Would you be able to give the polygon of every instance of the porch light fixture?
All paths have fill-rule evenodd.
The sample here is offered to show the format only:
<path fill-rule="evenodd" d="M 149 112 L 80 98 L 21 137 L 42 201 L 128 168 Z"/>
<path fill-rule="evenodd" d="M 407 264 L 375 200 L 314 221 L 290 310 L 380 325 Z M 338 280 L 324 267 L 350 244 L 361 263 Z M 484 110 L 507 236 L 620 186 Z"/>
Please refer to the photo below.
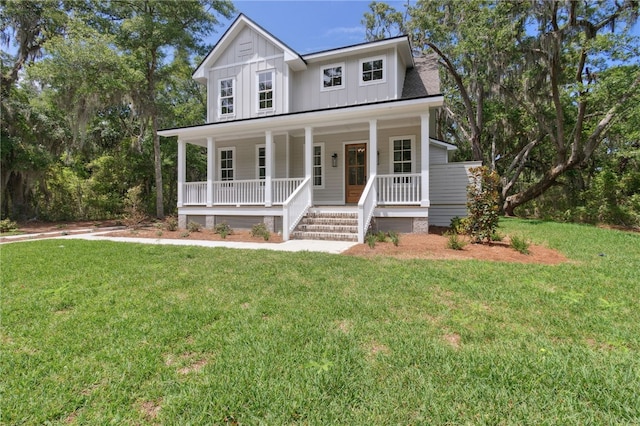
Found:
<path fill-rule="evenodd" d="M 337 152 L 334 152 L 331 157 L 332 159 L 332 167 L 337 167 L 337 164 L 338 156 Z"/>

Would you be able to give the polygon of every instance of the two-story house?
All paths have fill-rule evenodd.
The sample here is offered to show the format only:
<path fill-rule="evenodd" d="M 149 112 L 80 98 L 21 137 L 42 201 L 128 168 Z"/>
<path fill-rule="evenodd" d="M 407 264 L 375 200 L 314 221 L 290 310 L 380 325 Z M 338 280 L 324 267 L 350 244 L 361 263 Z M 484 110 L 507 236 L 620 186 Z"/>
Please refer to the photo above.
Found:
<path fill-rule="evenodd" d="M 283 238 L 327 238 L 363 241 L 369 227 L 400 232 L 428 232 L 428 224 L 447 225 L 453 216 L 466 216 L 466 191 L 469 168 L 480 164 L 476 162 L 453 163 L 448 160 L 455 146 L 433 138 L 435 123 L 434 110 L 442 106 L 436 59 L 414 57 L 408 37 L 403 36 L 301 55 L 241 13 L 194 72 L 193 78 L 207 87 L 207 124 L 159 131 L 165 137 L 178 136 L 178 213 L 180 226 L 184 228 L 189 221 L 198 221 L 210 228 L 224 221 L 233 228 L 248 228 L 262 221 L 273 231 L 282 233 Z M 186 182 L 186 143 L 207 148 L 207 181 Z"/>

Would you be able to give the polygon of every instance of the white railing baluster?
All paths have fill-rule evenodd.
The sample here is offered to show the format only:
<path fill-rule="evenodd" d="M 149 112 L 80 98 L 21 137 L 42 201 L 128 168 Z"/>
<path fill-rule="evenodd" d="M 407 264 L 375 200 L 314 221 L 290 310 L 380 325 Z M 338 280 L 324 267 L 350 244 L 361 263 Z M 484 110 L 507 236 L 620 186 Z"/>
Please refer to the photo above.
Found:
<path fill-rule="evenodd" d="M 420 205 L 421 183 L 421 174 L 416 173 L 410 174 L 377 175 L 378 197 L 378 204 L 383 205 Z"/>
<path fill-rule="evenodd" d="M 312 192 L 311 178 L 306 178 L 301 183 L 283 203 L 283 240 L 287 241 L 298 223 L 306 213 L 311 205 L 311 190 Z"/>

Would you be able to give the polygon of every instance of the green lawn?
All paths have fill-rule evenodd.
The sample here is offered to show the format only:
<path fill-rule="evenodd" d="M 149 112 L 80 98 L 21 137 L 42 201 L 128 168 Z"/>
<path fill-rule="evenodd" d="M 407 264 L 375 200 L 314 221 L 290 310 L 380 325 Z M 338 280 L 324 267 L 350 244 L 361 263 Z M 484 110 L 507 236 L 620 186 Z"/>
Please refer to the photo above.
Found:
<path fill-rule="evenodd" d="M 471 261 L 430 261 L 370 260 L 334 255 L 159 246 L 73 240 L 42 240 L 1 246 L 2 307 L 0 404 L 2 424 L 349 424 L 640 424 L 640 235 L 584 226 L 516 220 L 502 221 L 501 233 L 522 235 L 561 251 L 572 260 L 556 267 Z"/>

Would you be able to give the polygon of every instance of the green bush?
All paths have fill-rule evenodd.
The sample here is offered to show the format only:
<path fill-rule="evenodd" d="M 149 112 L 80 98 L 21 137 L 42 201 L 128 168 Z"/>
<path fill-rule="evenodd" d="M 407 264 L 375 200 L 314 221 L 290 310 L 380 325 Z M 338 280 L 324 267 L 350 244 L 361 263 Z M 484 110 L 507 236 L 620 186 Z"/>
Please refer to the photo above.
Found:
<path fill-rule="evenodd" d="M 371 249 L 375 248 L 376 243 L 377 239 L 377 234 L 372 233 L 368 233 L 365 237 L 365 240 L 367 244 Z"/>
<path fill-rule="evenodd" d="M 190 221 L 187 225 L 187 230 L 190 232 L 200 232 L 202 228 L 202 226 L 200 223 L 192 221 Z"/>
<path fill-rule="evenodd" d="M 214 232 L 220 235 L 224 240 L 229 234 L 233 233 L 231 228 L 226 222 L 223 222 L 216 225 L 215 224 Z"/>
<path fill-rule="evenodd" d="M 4 218 L 6 219 L 0 220 L 0 232 L 5 233 L 15 231 L 19 228 L 18 227 L 17 223 L 13 221 L 8 218 Z"/>
<path fill-rule="evenodd" d="M 395 246 L 397 247 L 399 244 L 399 235 L 397 232 L 393 231 L 389 231 L 388 234 L 389 238 L 394 245 Z"/>
<path fill-rule="evenodd" d="M 455 232 L 448 232 L 444 234 L 447 238 L 447 248 L 455 250 L 462 250 L 467 243 L 459 237 L 461 236 Z"/>
<path fill-rule="evenodd" d="M 142 195 L 142 187 L 139 185 L 133 187 L 128 190 L 124 200 L 125 212 L 123 219 L 126 226 L 132 229 L 136 229 L 140 227 L 143 222 L 147 220 L 147 216 L 144 209 Z"/>
<path fill-rule="evenodd" d="M 382 231 L 380 231 L 376 233 L 375 236 L 377 242 L 386 242 L 387 236 L 387 234 Z"/>
<path fill-rule="evenodd" d="M 469 228 L 469 222 L 467 218 L 461 218 L 457 216 L 452 218 L 450 222 L 450 226 L 449 226 L 452 232 L 454 232 L 458 234 L 464 234 L 466 233 L 468 228 Z"/>
<path fill-rule="evenodd" d="M 267 228 L 265 223 L 260 223 L 253 225 L 253 226 L 251 230 L 251 236 L 254 237 L 262 237 L 267 242 L 270 238 L 270 233 Z"/>
<path fill-rule="evenodd" d="M 174 216 L 167 216 L 165 220 L 165 226 L 168 231 L 176 231 L 178 228 L 178 219 Z"/>
<path fill-rule="evenodd" d="M 529 248 L 530 246 L 530 242 L 524 237 L 517 235 L 515 235 L 511 237 L 510 242 L 510 247 L 523 254 L 530 254 Z"/>
<path fill-rule="evenodd" d="M 473 242 L 480 243 L 484 240 L 489 243 L 498 225 L 499 217 L 499 203 L 500 197 L 498 189 L 499 185 L 499 177 L 497 173 L 484 167 L 471 168 L 472 180 L 467 189 L 468 225 L 467 230 Z"/>

